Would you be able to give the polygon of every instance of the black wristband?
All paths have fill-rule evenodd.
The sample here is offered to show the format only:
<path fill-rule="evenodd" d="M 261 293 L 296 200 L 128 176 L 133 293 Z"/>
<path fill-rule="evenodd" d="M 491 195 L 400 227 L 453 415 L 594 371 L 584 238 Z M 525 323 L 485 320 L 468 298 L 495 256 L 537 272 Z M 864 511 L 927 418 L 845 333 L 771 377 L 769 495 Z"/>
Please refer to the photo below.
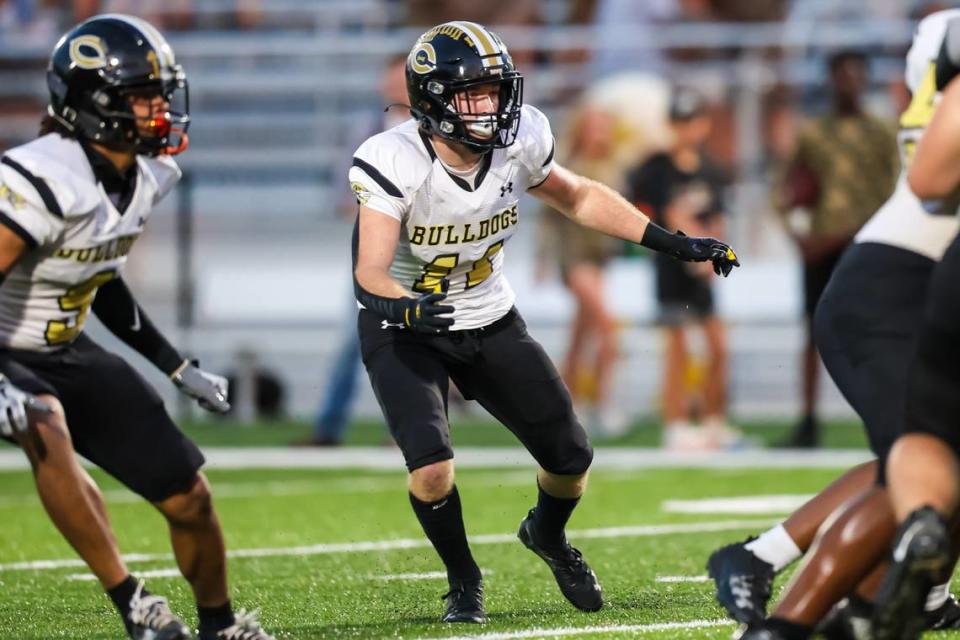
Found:
<path fill-rule="evenodd" d="M 406 314 L 413 299 L 405 297 L 399 298 L 388 298 L 371 293 L 365 290 L 354 276 L 354 287 L 356 299 L 367 309 L 391 322 L 407 324 Z"/>
<path fill-rule="evenodd" d="M 661 227 L 651 221 L 647 225 L 645 232 L 640 242 L 641 245 L 652 250 L 664 253 L 678 258 L 686 255 L 688 244 L 683 236 L 672 233 Z"/>

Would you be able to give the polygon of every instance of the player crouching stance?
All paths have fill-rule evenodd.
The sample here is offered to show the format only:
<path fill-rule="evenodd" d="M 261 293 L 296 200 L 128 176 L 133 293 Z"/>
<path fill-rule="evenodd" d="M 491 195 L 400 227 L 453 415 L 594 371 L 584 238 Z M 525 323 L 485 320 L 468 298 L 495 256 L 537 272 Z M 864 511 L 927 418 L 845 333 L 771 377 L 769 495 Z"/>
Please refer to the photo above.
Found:
<path fill-rule="evenodd" d="M 530 337 L 514 303 L 515 295 L 503 274 L 504 246 L 517 229 L 519 196 L 526 190 L 580 224 L 691 261 L 712 261 L 716 271 L 726 276 L 738 262 L 730 247 L 715 240 L 667 233 L 610 188 L 575 174 L 554 163 L 554 143 L 548 121 L 538 109 L 522 105 L 522 79 L 501 39 L 479 24 L 452 21 L 430 29 L 418 39 L 409 56 L 406 71 L 412 120 L 369 139 L 355 153 L 349 179 L 361 205 L 354 241 L 355 285 L 361 309 L 358 321 L 364 363 L 388 425 L 404 455 L 409 474 L 410 502 L 423 528 L 446 567 L 450 586 L 443 622 L 485 622 L 481 573 L 469 550 L 456 484 L 447 416 L 448 381 L 452 379 L 465 397 L 475 399 L 517 436 L 539 464 L 537 504 L 521 522 L 518 538 L 549 565 L 564 596 L 580 610 L 596 611 L 604 604 L 597 576 L 565 538 L 565 526 L 585 488 L 592 451 L 559 375 L 540 345 Z"/>
<path fill-rule="evenodd" d="M 210 411 L 228 410 L 226 381 L 187 362 L 158 331 L 137 304 L 121 276 L 126 257 L 156 203 L 174 186 L 181 174 L 171 156 L 187 147 L 188 108 L 174 112 L 170 103 L 187 96 L 186 78 L 166 41 L 148 22 L 118 14 L 91 18 L 65 35 L 54 48 L 47 75 L 52 100 L 39 139 L 8 151 L 0 161 L 0 271 L 4 276 L 0 294 L 0 407 L 2 435 L 21 444 L 31 461 L 39 495 L 52 521 L 95 574 L 119 610 L 128 633 L 134 639 L 179 640 L 194 637 L 184 623 L 171 612 L 165 599 L 151 594 L 129 572 L 120 556 L 99 488 L 76 461 L 75 450 L 153 504 L 168 521 L 175 559 L 197 598 L 200 640 L 271 640 L 251 614 L 232 611 L 227 588 L 224 542 L 206 478 L 199 470 L 205 459 L 197 447 L 176 428 L 158 395 L 127 362 L 101 348 L 82 332 L 91 308 L 108 329 L 166 373 L 176 385 Z"/>

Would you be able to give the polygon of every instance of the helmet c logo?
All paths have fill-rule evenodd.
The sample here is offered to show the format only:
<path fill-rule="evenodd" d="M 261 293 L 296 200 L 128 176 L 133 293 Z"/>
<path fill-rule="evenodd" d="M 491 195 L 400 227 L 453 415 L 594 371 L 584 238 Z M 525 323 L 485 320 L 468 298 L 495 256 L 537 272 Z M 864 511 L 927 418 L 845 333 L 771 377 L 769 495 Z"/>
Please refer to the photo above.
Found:
<path fill-rule="evenodd" d="M 105 67 L 107 63 L 106 51 L 102 41 L 98 36 L 90 34 L 86 34 L 77 37 L 70 42 L 69 52 L 72 63 L 83 69 L 97 69 Z"/>
<path fill-rule="evenodd" d="M 432 45 L 428 42 L 422 43 L 411 52 L 409 59 L 410 64 L 413 71 L 419 74 L 425 74 L 433 71 L 436 67 L 436 52 Z"/>

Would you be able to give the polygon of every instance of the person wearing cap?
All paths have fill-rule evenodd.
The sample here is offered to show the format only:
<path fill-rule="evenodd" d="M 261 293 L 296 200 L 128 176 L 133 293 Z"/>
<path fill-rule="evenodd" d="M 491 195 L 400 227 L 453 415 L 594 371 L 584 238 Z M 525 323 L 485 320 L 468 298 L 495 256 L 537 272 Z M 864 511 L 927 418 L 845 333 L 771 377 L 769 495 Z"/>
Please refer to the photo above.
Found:
<path fill-rule="evenodd" d="M 802 129 L 776 190 L 778 211 L 801 255 L 803 264 L 804 313 L 806 332 L 802 363 L 802 414 L 800 420 L 780 446 L 808 448 L 819 445 L 820 433 L 816 412 L 820 359 L 813 340 L 812 321 L 817 304 L 842 254 L 861 227 L 884 202 L 894 189 L 899 163 L 894 123 L 868 113 L 863 106 L 863 95 L 867 86 L 867 61 L 863 54 L 855 51 L 841 51 L 829 56 L 828 67 L 831 91 L 831 109 Z"/>
<path fill-rule="evenodd" d="M 664 446 L 673 449 L 718 448 L 734 444 L 739 435 L 726 424 L 726 403 L 728 359 L 725 325 L 715 312 L 712 290 L 713 275 L 710 271 L 655 256 L 656 292 L 659 305 L 659 322 L 666 330 L 665 365 L 663 388 Z M 722 172 L 702 149 L 711 132 L 712 123 L 705 98 L 693 89 L 678 86 L 672 93 L 669 108 L 669 119 L 674 141 L 669 149 L 651 156 L 628 176 L 628 197 L 667 229 L 694 235 L 705 233 L 722 238 L 724 209 L 721 194 L 724 183 Z M 688 391 L 690 373 L 695 372 L 687 346 L 687 329 L 690 325 L 702 329 L 707 348 L 707 361 L 702 371 L 703 396 L 698 412 L 705 428 L 699 429 L 692 424 L 692 399 Z"/>

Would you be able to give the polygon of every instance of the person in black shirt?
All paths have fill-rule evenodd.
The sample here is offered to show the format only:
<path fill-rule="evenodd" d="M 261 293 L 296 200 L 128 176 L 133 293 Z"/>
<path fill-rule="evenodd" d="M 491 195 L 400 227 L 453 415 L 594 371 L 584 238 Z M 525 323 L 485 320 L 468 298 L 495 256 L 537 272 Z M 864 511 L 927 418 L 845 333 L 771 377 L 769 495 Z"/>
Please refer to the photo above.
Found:
<path fill-rule="evenodd" d="M 657 298 L 660 306 L 659 323 L 666 328 L 667 337 L 663 397 L 665 431 L 663 444 L 670 448 L 712 448 L 730 444 L 736 434 L 726 426 L 727 347 L 724 323 L 715 315 L 711 271 L 656 255 L 655 260 Z M 704 99 L 692 89 L 680 88 L 672 93 L 669 116 L 674 135 L 673 147 L 664 152 L 656 153 L 628 176 L 628 196 L 645 212 L 667 229 L 692 234 L 719 235 L 723 227 L 722 173 L 701 150 L 711 130 L 711 121 Z M 686 340 L 686 326 L 694 324 L 703 329 L 709 353 L 705 374 L 702 408 L 699 412 L 707 429 L 694 429 L 690 423 L 690 401 L 685 388 L 689 362 Z"/>

